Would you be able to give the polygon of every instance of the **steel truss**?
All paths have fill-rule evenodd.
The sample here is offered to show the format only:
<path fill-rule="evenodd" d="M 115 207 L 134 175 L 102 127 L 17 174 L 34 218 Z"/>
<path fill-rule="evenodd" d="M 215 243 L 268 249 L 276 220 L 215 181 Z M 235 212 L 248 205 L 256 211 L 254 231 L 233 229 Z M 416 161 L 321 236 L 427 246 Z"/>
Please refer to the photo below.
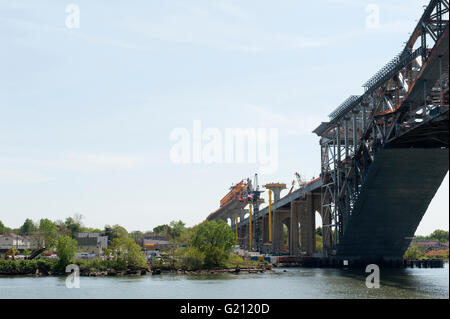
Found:
<path fill-rule="evenodd" d="M 371 165 L 379 149 L 386 146 L 398 137 L 448 110 L 449 69 L 448 60 L 438 56 L 439 74 L 433 81 L 421 79 L 421 75 L 428 64 L 435 49 L 449 32 L 448 23 L 449 4 L 447 0 L 431 0 L 402 52 L 398 55 L 363 85 L 365 92 L 360 96 L 352 96 L 330 114 L 330 122 L 324 123 L 315 132 L 321 136 L 321 174 L 323 181 L 321 196 L 321 211 L 323 222 L 323 247 L 326 254 L 334 254 L 344 233 L 346 223 L 351 216 L 360 191 Z M 413 90 L 416 95 L 418 89 L 424 92 L 421 98 L 411 98 Z M 448 147 L 444 140 L 442 147 Z"/>

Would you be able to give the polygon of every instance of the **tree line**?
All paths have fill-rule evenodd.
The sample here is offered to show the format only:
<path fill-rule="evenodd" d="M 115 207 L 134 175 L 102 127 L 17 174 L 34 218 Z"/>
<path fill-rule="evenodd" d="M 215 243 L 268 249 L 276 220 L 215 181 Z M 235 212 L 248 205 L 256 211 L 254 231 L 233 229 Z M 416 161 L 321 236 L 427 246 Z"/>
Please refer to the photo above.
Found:
<path fill-rule="evenodd" d="M 61 268 L 73 261 L 77 251 L 77 243 L 75 238 L 78 233 L 89 232 L 97 232 L 108 237 L 109 246 L 104 255 L 113 256 L 117 268 L 127 268 L 146 267 L 146 257 L 143 252 L 141 246 L 145 237 L 157 235 L 165 238 L 173 244 L 171 260 L 173 268 L 176 262 L 183 267 L 194 269 L 225 266 L 230 256 L 233 246 L 236 245 L 235 235 L 230 226 L 222 221 L 208 221 L 193 227 L 187 227 L 183 221 L 175 221 L 154 227 L 152 231 L 143 232 L 139 231 L 128 232 L 125 228 L 119 225 L 107 225 L 102 229 L 86 227 L 82 222 L 83 215 L 76 215 L 63 221 L 52 221 L 46 218 L 40 219 L 37 223 L 27 218 L 23 225 L 17 229 L 6 228 L 0 220 L 0 234 L 7 234 L 12 233 L 27 236 L 35 236 L 39 241 L 39 245 L 50 251 L 56 250 L 59 256 L 58 268 Z"/>

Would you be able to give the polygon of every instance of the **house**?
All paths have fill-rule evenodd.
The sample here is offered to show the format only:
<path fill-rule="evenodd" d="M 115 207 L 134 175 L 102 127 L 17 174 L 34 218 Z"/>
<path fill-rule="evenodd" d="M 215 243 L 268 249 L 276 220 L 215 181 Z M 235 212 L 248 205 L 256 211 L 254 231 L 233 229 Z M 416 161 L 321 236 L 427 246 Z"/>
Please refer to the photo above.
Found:
<path fill-rule="evenodd" d="M 443 250 L 448 249 L 448 243 L 441 243 L 440 241 L 436 240 L 426 240 L 416 239 L 418 240 L 413 240 L 410 245 L 411 248 L 412 246 L 417 245 L 419 249 L 426 251 L 437 250 Z"/>
<path fill-rule="evenodd" d="M 8 250 L 11 248 L 15 248 L 19 250 L 23 250 L 26 249 L 30 250 L 37 249 L 38 247 L 38 239 L 32 236 L 23 236 L 11 233 L 4 235 L 0 235 L 0 250 Z"/>
<path fill-rule="evenodd" d="M 161 250 L 172 247 L 172 244 L 167 240 L 149 239 L 145 239 L 144 238 L 143 243 L 144 248 L 157 248 Z"/>
<path fill-rule="evenodd" d="M 159 256 L 161 251 L 166 251 L 172 247 L 173 247 L 173 244 L 164 237 L 158 236 L 150 236 L 152 237 L 147 237 L 143 239 L 143 249 L 147 257 L 147 258 Z"/>
<path fill-rule="evenodd" d="M 103 236 L 99 233 L 78 233 L 75 238 L 77 242 L 77 247 L 85 253 L 94 254 L 98 256 L 102 254 L 104 250 L 108 248 L 108 236 Z"/>

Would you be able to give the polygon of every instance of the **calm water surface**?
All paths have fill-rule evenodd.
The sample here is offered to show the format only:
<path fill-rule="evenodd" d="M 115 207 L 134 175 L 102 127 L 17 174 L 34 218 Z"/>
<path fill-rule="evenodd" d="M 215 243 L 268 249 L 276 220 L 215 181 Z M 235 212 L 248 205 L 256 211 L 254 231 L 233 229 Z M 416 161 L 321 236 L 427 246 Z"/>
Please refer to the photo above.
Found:
<path fill-rule="evenodd" d="M 149 298 L 153 299 L 162 298 L 208 298 L 217 299 L 240 298 L 248 299 L 259 298 L 280 298 L 284 299 L 295 298 L 449 298 L 449 267 L 446 263 L 445 268 L 437 269 L 401 269 L 381 270 L 381 287 L 377 289 L 368 289 L 365 285 L 366 275 L 363 270 L 316 269 L 295 268 L 275 269 L 275 273 L 253 274 L 181 275 L 168 275 L 133 277 L 80 277 L 80 289 L 70 289 L 66 288 L 64 277 L 0 277 L 0 298 Z"/>

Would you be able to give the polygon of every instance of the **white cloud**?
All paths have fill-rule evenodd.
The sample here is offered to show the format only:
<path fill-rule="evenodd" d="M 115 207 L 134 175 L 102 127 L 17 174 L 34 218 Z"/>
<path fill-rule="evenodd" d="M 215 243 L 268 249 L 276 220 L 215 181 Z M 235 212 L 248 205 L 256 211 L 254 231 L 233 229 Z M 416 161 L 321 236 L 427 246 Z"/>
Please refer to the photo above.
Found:
<path fill-rule="evenodd" d="M 60 161 L 60 166 L 65 169 L 81 172 L 95 172 L 132 170 L 138 167 L 143 162 L 142 158 L 131 156 L 116 154 L 94 153 L 69 153 L 64 160 Z"/>
<path fill-rule="evenodd" d="M 50 180 L 50 177 L 35 171 L 29 170 L 14 169 L 4 168 L 0 168 L 0 183 L 37 183 L 44 182 Z"/>
<path fill-rule="evenodd" d="M 388 23 L 382 23 L 380 28 L 376 30 L 367 29 L 362 24 L 360 28 L 337 34 L 333 34 L 332 29 L 329 36 L 306 35 L 295 33 L 267 31 L 255 24 L 248 22 L 248 13 L 241 7 L 229 1 L 221 0 L 211 2 L 207 6 L 197 7 L 183 6 L 178 10 L 154 19 L 144 19 L 134 16 L 124 17 L 121 21 L 121 28 L 149 38 L 173 43 L 212 47 L 230 51 L 253 52 L 269 50 L 285 50 L 328 47 L 343 41 L 347 41 L 357 38 L 375 34 L 382 34 L 396 32 L 408 32 L 411 28 L 411 21 L 407 20 Z M 113 40 L 113 38 L 83 33 L 82 29 L 75 31 L 60 27 L 13 18 L 0 17 L 0 21 L 7 23 L 11 27 L 55 33 L 80 39 L 91 43 L 140 51 L 152 51 L 154 43 L 147 41 L 148 45 L 144 46 L 126 42 Z M 360 4 L 359 2 L 340 0 L 332 0 L 331 3 Z M 240 19 L 223 19 L 223 14 Z"/>
<path fill-rule="evenodd" d="M 378 29 L 365 28 L 363 24 L 359 28 L 336 34 L 331 31 L 328 36 L 307 35 L 283 32 L 267 31 L 251 22 L 219 19 L 215 13 L 203 8 L 185 8 L 186 10 L 171 13 L 156 20 L 145 20 L 134 17 L 126 17 L 121 21 L 122 27 L 142 36 L 167 42 L 217 48 L 224 50 L 237 51 L 246 51 L 284 50 L 327 47 L 341 42 L 373 35 L 397 32 L 405 33 L 410 30 L 411 24 L 409 20 L 403 20 L 387 23 L 382 23 Z M 247 16 L 244 10 L 228 2 L 215 2 L 215 7 L 232 15 L 243 18 Z"/>
<path fill-rule="evenodd" d="M 62 155 L 60 158 L 46 159 L 31 159 L 7 157 L 0 158 L 0 164 L 3 168 L 0 171 L 0 181 L 9 182 L 43 182 L 51 179 L 47 172 L 57 173 L 62 171 L 91 174 L 99 173 L 125 171 L 131 171 L 136 169 L 141 165 L 152 162 L 152 159 L 136 156 L 107 153 L 80 153 L 74 152 Z"/>
<path fill-rule="evenodd" d="M 240 7 L 236 5 L 229 1 L 215 1 L 211 3 L 215 8 L 222 12 L 235 17 L 239 18 L 244 19 L 248 18 L 248 13 Z"/>
<path fill-rule="evenodd" d="M 303 135 L 312 134 L 312 132 L 322 120 L 322 117 L 311 115 L 294 115 L 285 113 L 275 112 L 264 107 L 248 104 L 240 106 L 240 109 L 252 114 L 252 118 L 258 127 L 277 128 L 279 129 L 281 134 L 290 136 L 295 135 Z"/>
<path fill-rule="evenodd" d="M 57 27 L 50 25 L 12 18 L 8 18 L 0 17 L 0 22 L 7 23 L 10 27 L 35 31 L 42 31 L 46 32 L 59 34 L 70 37 L 76 38 L 90 43 L 115 47 L 126 49 L 130 49 L 140 51 L 151 51 L 151 48 L 124 42 L 112 40 L 103 37 L 91 35 L 82 32 L 78 30 L 70 30 L 66 28 L 61 27 Z M 20 42 L 23 46 L 28 44 L 29 39 L 25 38 L 26 39 L 15 39 L 16 42 Z"/>

